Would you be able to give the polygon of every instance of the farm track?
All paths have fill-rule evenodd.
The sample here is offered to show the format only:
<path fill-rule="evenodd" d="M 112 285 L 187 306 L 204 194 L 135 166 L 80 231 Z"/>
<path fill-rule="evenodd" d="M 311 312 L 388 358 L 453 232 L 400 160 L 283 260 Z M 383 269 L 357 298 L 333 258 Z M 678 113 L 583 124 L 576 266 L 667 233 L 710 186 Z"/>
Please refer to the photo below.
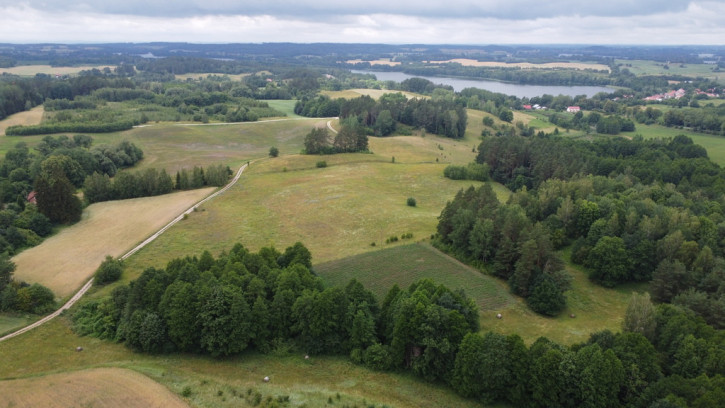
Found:
<path fill-rule="evenodd" d="M 153 241 L 166 231 L 200 206 L 231 188 L 240 178 L 248 164 L 244 164 L 240 168 L 233 179 L 227 185 L 201 200 L 186 210 L 155 233 L 135 247 L 119 258 L 122 260 L 126 259 L 140 250 Z M 0 338 L 0 342 L 7 340 L 29 331 L 53 319 L 74 305 L 91 287 L 94 279 L 92 277 L 84 286 L 61 307 L 54 312 L 38 321 Z"/>

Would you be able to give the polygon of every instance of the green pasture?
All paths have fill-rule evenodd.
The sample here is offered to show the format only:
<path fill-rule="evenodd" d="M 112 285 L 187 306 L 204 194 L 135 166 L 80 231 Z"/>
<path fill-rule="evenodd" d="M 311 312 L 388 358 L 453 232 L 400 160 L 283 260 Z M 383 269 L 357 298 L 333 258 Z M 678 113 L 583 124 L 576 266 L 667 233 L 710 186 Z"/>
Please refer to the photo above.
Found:
<path fill-rule="evenodd" d="M 478 271 L 439 251 L 427 243 L 414 243 L 362 254 L 338 260 L 315 265 L 314 270 L 327 284 L 344 287 L 352 278 L 358 280 L 368 289 L 374 292 L 380 302 L 394 284 L 404 289 L 420 279 L 429 278 L 454 290 L 464 289 L 466 294 L 476 301 L 482 311 L 499 310 L 514 302 L 514 298 L 509 292 L 505 284 Z"/>
<path fill-rule="evenodd" d="M 167 261 L 176 257 L 208 250 L 215 255 L 239 242 L 253 250 L 272 245 L 281 250 L 301 240 L 312 252 L 314 264 L 374 250 L 391 236 L 411 233 L 417 238 L 428 237 L 435 232 L 438 217 L 445 204 L 460 190 L 481 182 L 449 180 L 443 177 L 443 170 L 448 163 L 466 164 L 476 156 L 471 147 L 477 143 L 471 140 L 458 141 L 429 135 L 382 138 L 371 138 L 370 147 L 373 153 L 342 154 L 323 156 L 290 155 L 280 146 L 281 156 L 252 162 L 236 186 L 208 203 L 127 261 L 131 277 L 149 266 L 164 266 Z M 408 196 L 416 199 L 417 207 L 409 207 L 406 203 Z M 318 161 L 326 161 L 328 167 L 316 168 Z M 506 196 L 505 188 L 498 186 L 504 200 Z"/>
<path fill-rule="evenodd" d="M 621 64 L 620 69 L 627 69 L 634 74 L 638 76 L 645 75 L 680 75 L 694 77 L 701 77 L 717 81 L 721 83 L 725 82 L 725 72 L 713 72 L 716 65 L 706 64 L 688 64 L 672 63 L 668 65 L 670 69 L 665 69 L 663 63 L 645 60 L 615 60 L 615 63 Z"/>
<path fill-rule="evenodd" d="M 23 316 L 7 314 L 0 314 L 0 336 L 9 333 L 14 330 L 25 326 L 33 322 L 35 318 L 28 316 Z"/>
<path fill-rule="evenodd" d="M 136 353 L 119 344 L 87 337 L 79 337 L 70 330 L 68 317 L 61 317 L 23 335 L 3 343 L 0 349 L 0 379 L 26 378 L 93 367 L 119 367 L 135 370 L 162 384 L 178 395 L 188 386 L 192 394 L 185 400 L 195 407 L 230 407 L 249 406 L 241 395 L 246 395 L 247 390 L 260 393 L 264 399 L 286 395 L 290 397 L 291 406 L 306 406 L 312 408 L 333 406 L 384 407 L 414 408 L 419 407 L 482 407 L 483 405 L 457 396 L 445 386 L 427 383 L 407 374 L 385 373 L 368 370 L 350 363 L 346 356 L 330 357 L 313 356 L 307 361 L 302 355 L 281 350 L 268 355 L 249 353 L 221 359 L 196 355 L 171 354 L 155 356 Z M 261 380 L 266 376 L 271 378 L 267 384 Z M 84 348 L 81 353 L 74 350 L 79 346 Z"/>
<path fill-rule="evenodd" d="M 691 138 L 695 143 L 704 147 L 707 151 L 710 159 L 721 166 L 725 166 L 725 136 L 722 136 L 695 132 L 685 129 L 681 129 L 666 127 L 659 125 L 650 125 L 636 124 L 636 132 L 631 132 L 627 135 L 634 135 L 639 134 L 646 138 L 673 138 L 679 135 L 685 135 Z"/>
<path fill-rule="evenodd" d="M 226 125 L 214 124 L 199 124 L 151 123 L 146 126 L 120 132 L 100 134 L 92 134 L 94 145 L 105 144 L 115 144 L 125 139 L 136 144 L 144 151 L 144 159 L 137 165 L 137 169 L 150 168 L 164 168 L 173 174 L 181 167 L 206 166 L 219 163 L 236 167 L 249 160 L 267 156 L 270 146 L 277 146 L 281 154 L 292 154 L 299 153 L 303 145 L 304 136 L 315 126 L 324 126 L 327 120 L 290 118 L 255 122 L 246 122 Z M 20 142 L 25 142 L 31 148 L 39 143 L 44 136 L 2 136 L 0 140 L 0 155 Z"/>

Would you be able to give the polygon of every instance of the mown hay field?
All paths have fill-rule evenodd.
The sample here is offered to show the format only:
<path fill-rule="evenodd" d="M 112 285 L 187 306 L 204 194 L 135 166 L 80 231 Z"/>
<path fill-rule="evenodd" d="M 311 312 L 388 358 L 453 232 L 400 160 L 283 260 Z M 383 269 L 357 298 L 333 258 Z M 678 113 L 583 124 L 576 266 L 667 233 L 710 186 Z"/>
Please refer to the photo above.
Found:
<path fill-rule="evenodd" d="M 372 66 L 378 65 L 395 66 L 402 64 L 400 62 L 392 61 L 388 58 L 389 59 L 381 59 L 375 60 L 365 61 L 361 59 L 347 60 L 348 61 L 344 61 L 349 64 L 368 63 Z"/>
<path fill-rule="evenodd" d="M 17 266 L 15 273 L 16 279 L 32 283 L 40 283 L 48 287 L 60 298 L 64 298 L 72 294 L 88 280 L 106 256 L 119 257 L 172 220 L 195 203 L 210 194 L 213 189 L 207 188 L 152 197 L 96 203 L 86 208 L 81 221 L 64 229 L 47 239 L 42 244 L 24 251 L 12 258 Z"/>
<path fill-rule="evenodd" d="M 261 401 L 289 396 L 290 406 L 314 408 L 330 407 L 328 400 L 332 400 L 334 406 L 380 407 L 384 405 L 400 408 L 468 407 L 481 405 L 456 395 L 443 385 L 426 383 L 413 376 L 372 371 L 351 363 L 347 357 L 313 357 L 306 361 L 301 354 L 274 353 L 267 355 L 248 353 L 222 359 L 196 355 L 173 354 L 156 356 L 135 353 L 123 345 L 93 338 L 76 336 L 70 329 L 67 317 L 60 317 L 34 330 L 4 342 L 0 350 L 0 379 L 38 379 L 28 389 L 29 393 L 44 394 L 51 381 L 42 374 L 69 373 L 93 367 L 118 367 L 136 371 L 159 383 L 175 395 L 169 396 L 165 389 L 153 394 L 157 401 L 174 402 L 180 398 L 192 406 L 206 408 L 251 406 L 255 395 L 259 393 Z M 62 406 L 83 406 L 83 390 L 77 390 L 77 400 Z M 189 397 L 182 397 L 183 390 L 188 387 Z M 268 375 L 272 381 L 265 383 L 261 380 Z M 77 346 L 84 347 L 82 352 L 74 351 Z M 9 394 L 0 390 L 3 397 Z M 145 386 L 154 384 L 149 380 Z"/>
<path fill-rule="evenodd" d="M 44 109 L 42 105 L 34 108 L 28 111 L 21 112 L 11 115 L 0 121 L 0 136 L 5 136 L 5 131 L 9 126 L 24 125 L 33 125 L 40 124 L 44 113 Z"/>
<path fill-rule="evenodd" d="M 471 59 L 449 59 L 451 60 L 437 61 L 428 61 L 429 64 L 435 64 L 458 63 L 463 66 L 480 67 L 507 68 L 536 69 L 568 69 L 585 70 L 587 69 L 610 72 L 610 68 L 606 65 L 597 63 L 564 62 L 542 63 L 510 63 L 490 61 L 479 61 Z"/>
<path fill-rule="evenodd" d="M 359 89 L 351 89 L 340 91 L 322 91 L 321 94 L 329 97 L 332 99 L 342 98 L 349 99 L 353 99 L 362 96 L 369 96 L 375 99 L 379 99 L 382 95 L 390 93 L 401 93 L 409 99 L 416 98 L 429 98 L 428 96 L 407 92 L 394 90 L 380 89 L 373 89 L 361 88 Z"/>
<path fill-rule="evenodd" d="M 0 395 L 3 395 L 3 405 L 10 407 L 34 407 L 59 408 L 75 406 L 105 408 L 152 408 L 156 407 L 183 408 L 188 406 L 182 399 L 172 393 L 166 388 L 140 373 L 128 369 L 108 367 L 61 373 L 23 379 L 0 381 Z"/>
<path fill-rule="evenodd" d="M 95 66 L 85 66 L 63 67 L 58 67 L 47 65 L 25 65 L 21 66 L 17 66 L 8 68 L 0 68 L 0 74 L 6 73 L 21 76 L 35 76 L 36 74 L 59 75 L 73 75 L 85 70 L 110 68 L 111 69 L 116 67 L 107 65 Z"/>

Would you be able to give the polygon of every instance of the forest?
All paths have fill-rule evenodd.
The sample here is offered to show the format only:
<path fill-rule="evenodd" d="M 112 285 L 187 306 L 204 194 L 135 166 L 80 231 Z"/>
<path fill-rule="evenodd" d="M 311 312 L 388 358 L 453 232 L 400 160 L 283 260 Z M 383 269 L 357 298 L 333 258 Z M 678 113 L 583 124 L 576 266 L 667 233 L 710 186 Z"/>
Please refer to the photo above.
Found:
<path fill-rule="evenodd" d="M 85 302 L 72 316 L 76 333 L 121 342 L 136 350 L 153 354 L 177 351 L 207 354 L 219 357 L 237 354 L 249 349 L 265 353 L 293 347 L 309 354 L 347 354 L 352 362 L 377 370 L 410 372 L 424 380 L 447 385 L 460 395 L 484 402 L 507 402 L 517 406 L 612 407 L 623 405 L 636 407 L 667 406 L 674 400 L 695 407 L 706 407 L 723 397 L 725 362 L 722 336 L 691 311 L 664 304 L 655 307 L 646 295 L 634 295 L 628 308 L 623 333 L 594 332 L 587 342 L 566 347 L 542 337 L 527 347 L 517 334 L 506 336 L 491 332 L 479 333 L 478 308 L 462 291 L 452 291 L 425 278 L 404 289 L 393 286 L 381 303 L 355 279 L 344 287 L 325 287 L 311 268 L 311 254 L 300 242 L 280 252 L 269 246 L 254 254 L 239 244 L 215 259 L 211 254 L 173 259 L 164 269 L 150 268 L 128 285 L 116 286 L 108 297 Z"/>

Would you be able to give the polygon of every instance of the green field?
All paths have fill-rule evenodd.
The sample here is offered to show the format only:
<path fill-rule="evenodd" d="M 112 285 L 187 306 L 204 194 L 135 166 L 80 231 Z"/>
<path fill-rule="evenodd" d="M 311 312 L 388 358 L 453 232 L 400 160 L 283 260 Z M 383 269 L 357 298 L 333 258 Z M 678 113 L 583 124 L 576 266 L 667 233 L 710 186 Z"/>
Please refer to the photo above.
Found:
<path fill-rule="evenodd" d="M 480 272 L 442 253 L 428 244 L 416 243 L 367 253 L 339 260 L 316 265 L 314 269 L 326 283 L 336 286 L 344 286 L 353 278 L 358 280 L 368 289 L 374 292 L 379 300 L 383 299 L 390 288 L 396 283 L 403 289 L 423 278 L 435 279 L 436 283 L 443 284 L 453 290 L 464 289 L 467 295 L 476 301 L 482 311 L 499 310 L 514 302 L 513 296 L 509 294 L 508 289 L 503 283 Z"/>
<path fill-rule="evenodd" d="M 236 167 L 242 163 L 255 158 L 266 157 L 271 146 L 277 146 L 282 154 L 299 153 L 305 135 L 317 124 L 325 125 L 326 120 L 289 118 L 280 120 L 241 123 L 228 125 L 156 123 L 122 132 L 92 135 L 95 145 L 104 144 L 114 144 L 126 139 L 144 150 L 144 159 L 135 167 L 139 169 L 152 167 L 157 169 L 164 168 L 173 174 L 181 167 L 206 166 L 219 163 Z M 0 140 L 0 155 L 20 142 L 26 143 L 32 148 L 46 136 L 2 136 Z"/>
<path fill-rule="evenodd" d="M 12 315 L 0 314 L 0 336 L 9 333 L 14 330 L 25 326 L 33 322 L 37 318 L 28 316 L 22 316 Z"/>
<path fill-rule="evenodd" d="M 589 281 L 585 272 L 571 265 L 566 268 L 573 278 L 572 289 L 566 292 L 568 306 L 558 317 L 552 318 L 541 316 L 531 311 L 521 299 L 510 294 L 507 284 L 503 281 L 486 275 L 451 258 L 425 243 L 417 243 L 377 251 L 316 265 L 314 270 L 329 284 L 344 287 L 353 277 L 375 293 L 380 301 L 395 283 L 404 289 L 419 279 L 429 278 L 452 289 L 462 288 L 480 307 L 481 327 L 483 331 L 491 330 L 506 334 L 519 334 L 528 344 L 542 336 L 564 344 L 586 341 L 591 333 L 606 329 L 618 332 L 632 291 L 646 291 L 646 285 L 627 285 L 612 289 L 606 289 Z M 500 312 L 504 317 L 498 320 L 495 315 Z"/>
<path fill-rule="evenodd" d="M 41 374 L 66 372 L 93 367 L 120 367 L 140 372 L 180 395 L 185 387 L 189 387 L 191 395 L 184 400 L 197 407 L 247 407 L 253 405 L 244 402 L 247 390 L 260 393 L 263 399 L 287 395 L 294 407 L 305 406 L 312 408 L 335 406 L 381 407 L 385 405 L 398 408 L 479 407 L 484 405 L 457 396 L 444 386 L 424 382 L 411 375 L 371 371 L 351 363 L 347 357 L 314 357 L 305 361 L 301 355 L 288 353 L 265 355 L 250 353 L 219 359 L 195 355 L 174 354 L 157 356 L 135 353 L 119 344 L 87 337 L 79 338 L 69 330 L 67 318 L 61 317 L 24 335 L 5 342 L 0 349 L 0 380 L 18 378 L 36 377 Z M 261 380 L 268 375 L 272 381 L 265 383 Z M 83 352 L 75 352 L 77 346 L 83 347 Z"/>
<path fill-rule="evenodd" d="M 679 129 L 666 127 L 658 125 L 648 125 L 636 124 L 636 131 L 630 134 L 639 134 L 646 138 L 673 138 L 678 135 L 685 135 L 693 139 L 694 143 L 703 146 L 707 151 L 710 159 L 721 166 L 725 166 L 725 136 L 714 135 L 689 131 L 685 129 Z"/>
<path fill-rule="evenodd" d="M 627 69 L 635 75 L 680 75 L 694 77 L 701 77 L 717 81 L 721 83 L 725 83 L 725 72 L 712 72 L 716 65 L 704 64 L 686 64 L 672 63 L 668 65 L 670 69 L 665 69 L 663 63 L 645 60 L 615 60 L 615 63 L 621 64 L 620 69 Z"/>

